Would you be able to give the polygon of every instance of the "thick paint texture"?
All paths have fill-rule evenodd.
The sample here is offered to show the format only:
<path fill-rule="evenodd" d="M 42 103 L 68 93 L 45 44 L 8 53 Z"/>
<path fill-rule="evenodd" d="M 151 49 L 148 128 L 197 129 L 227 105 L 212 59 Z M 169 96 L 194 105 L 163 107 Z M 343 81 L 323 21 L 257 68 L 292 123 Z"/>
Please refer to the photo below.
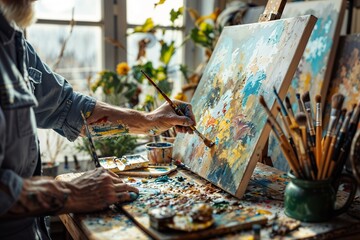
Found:
<path fill-rule="evenodd" d="M 331 52 L 337 50 L 334 47 L 334 39 L 338 38 L 339 33 L 335 30 L 339 23 L 341 12 L 344 5 L 342 0 L 328 0 L 326 1 L 319 1 L 297 2 L 287 3 L 283 13 L 282 18 L 286 18 L 300 16 L 310 14 L 316 16 L 318 20 L 313 30 L 301 60 L 299 64 L 288 91 L 288 95 L 293 105 L 293 109 L 296 113 L 298 107 L 295 94 L 309 91 L 312 102 L 315 103 L 314 97 L 318 94 L 325 94 L 329 84 L 331 69 L 327 68 L 333 64 L 333 59 L 330 59 Z M 275 167 L 287 172 L 289 167 L 285 158 L 282 154 L 276 139 L 271 135 L 269 142 L 269 154 Z M 312 107 L 316 106 L 313 103 Z M 323 88 L 325 91 L 321 92 Z"/>
<path fill-rule="evenodd" d="M 352 104 L 358 104 L 360 100 L 360 92 L 359 94 L 360 85 L 360 34 L 352 34 L 354 35 L 342 36 L 340 39 L 335 62 L 332 76 L 327 96 L 327 100 L 325 106 L 324 122 L 325 130 L 328 123 L 329 118 L 331 109 L 331 100 L 332 96 L 336 93 L 342 93 L 345 97 L 343 107 L 347 108 L 349 112 L 352 108 Z"/>
<path fill-rule="evenodd" d="M 264 142 L 268 135 L 269 131 L 264 129 L 267 116 L 259 102 L 259 95 L 263 95 L 269 106 L 273 105 L 275 97 L 272 93 L 273 86 L 285 89 L 289 86 L 291 79 L 287 74 L 295 54 L 302 54 L 297 50 L 304 31 L 308 26 L 310 19 L 309 15 L 297 18 L 254 24 L 227 27 L 223 30 L 216 47 L 208 63 L 198 87 L 192 99 L 193 110 L 197 121 L 197 129 L 205 134 L 207 138 L 215 142 L 215 146 L 211 148 L 206 147 L 200 138 L 195 135 L 183 134 L 178 135 L 174 145 L 174 158 L 184 162 L 196 173 L 225 190 L 237 196 L 242 195 L 237 192 L 240 187 L 244 191 L 258 159 L 257 155 L 262 147 L 259 143 L 260 138 Z"/>

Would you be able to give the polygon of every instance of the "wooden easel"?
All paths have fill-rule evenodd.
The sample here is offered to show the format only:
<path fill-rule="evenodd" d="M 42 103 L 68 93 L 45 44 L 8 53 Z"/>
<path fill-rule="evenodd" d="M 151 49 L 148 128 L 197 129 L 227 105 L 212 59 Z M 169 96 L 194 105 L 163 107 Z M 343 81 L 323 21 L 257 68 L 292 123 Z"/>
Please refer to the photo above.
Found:
<path fill-rule="evenodd" d="M 280 19 L 284 9 L 286 2 L 286 0 L 269 0 L 266 6 L 264 11 L 260 16 L 258 22 L 263 22 Z M 266 143 L 264 146 L 262 153 L 260 157 L 260 162 L 269 166 L 273 166 L 272 160 L 271 159 L 268 155 L 268 144 L 269 140 L 268 139 Z"/>

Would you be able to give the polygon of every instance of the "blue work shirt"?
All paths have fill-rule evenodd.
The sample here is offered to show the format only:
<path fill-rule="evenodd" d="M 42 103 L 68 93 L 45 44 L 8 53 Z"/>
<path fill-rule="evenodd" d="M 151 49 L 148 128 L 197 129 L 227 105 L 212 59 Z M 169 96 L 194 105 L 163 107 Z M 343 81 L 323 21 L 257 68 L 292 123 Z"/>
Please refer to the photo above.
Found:
<path fill-rule="evenodd" d="M 38 140 L 35 127 L 53 129 L 71 141 L 77 138 L 81 130 L 83 122 L 79 111 L 92 112 L 96 103 L 95 99 L 73 91 L 71 85 L 61 76 L 55 73 L 44 63 L 40 59 L 32 47 L 23 37 L 23 33 L 14 26 L 8 23 L 0 11 L 0 216 L 8 211 L 18 199 L 22 188 L 23 178 L 27 178 L 38 174 L 41 165 L 40 161 Z M 43 239 L 47 237 L 41 229 L 38 218 L 29 217 L 18 219 L 0 219 L 0 239 Z M 4 186 L 8 191 L 4 191 Z"/>

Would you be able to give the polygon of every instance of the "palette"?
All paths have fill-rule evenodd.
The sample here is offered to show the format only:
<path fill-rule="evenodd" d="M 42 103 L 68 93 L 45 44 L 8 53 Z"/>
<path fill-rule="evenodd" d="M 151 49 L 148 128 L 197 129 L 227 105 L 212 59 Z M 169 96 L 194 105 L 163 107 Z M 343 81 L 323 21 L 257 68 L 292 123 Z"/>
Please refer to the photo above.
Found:
<path fill-rule="evenodd" d="M 59 216 L 74 239 L 122 239 L 126 240 L 131 239 L 153 239 L 146 234 L 127 216 L 120 209 L 112 207 L 107 210 L 99 212 L 86 214 L 64 214 Z M 283 209 L 283 191 L 288 180 L 286 173 L 260 163 L 258 163 L 252 176 L 246 192 L 242 200 L 238 202 L 242 205 L 243 209 L 252 209 L 264 216 L 268 217 L 270 222 L 276 213 L 280 218 L 284 218 Z M 360 231 L 360 225 L 359 221 L 360 213 L 360 198 L 355 198 L 351 211 L 336 218 L 331 221 L 319 224 L 309 223 L 302 223 L 299 229 L 294 231 L 283 237 L 285 239 L 332 239 L 344 237 L 347 234 L 356 233 Z M 227 240 L 252 239 L 253 235 L 253 230 L 244 230 L 240 232 L 234 232 L 225 235 L 216 237 L 217 240 Z M 208 183 L 191 172 L 183 170 L 177 170 L 182 172 L 182 176 L 202 184 L 203 188 Z M 70 173 L 60 175 L 55 179 L 63 181 L 70 181 L 74 178 L 82 175 L 82 173 Z M 270 239 L 270 235 L 271 227 L 261 229 L 261 238 Z M 347 196 L 347 192 L 339 191 L 340 200 L 345 200 Z M 142 183 L 137 182 L 141 192 L 149 193 L 141 187 Z M 215 192 L 220 195 L 224 192 L 215 188 Z M 170 178 L 176 178 L 175 171 Z M 225 193 L 224 198 L 228 198 L 228 194 Z M 350 217 L 349 214 L 353 215 L 357 218 Z M 205 239 L 199 235 L 199 239 Z"/>
<path fill-rule="evenodd" d="M 251 228 L 252 224 L 265 224 L 267 220 L 266 214 L 261 213 L 257 208 L 244 207 L 240 201 L 210 183 L 195 177 L 191 174 L 186 174 L 182 172 L 177 172 L 172 175 L 150 180 L 146 183 L 138 180 L 138 185 L 142 188 L 158 189 L 162 192 L 159 194 L 140 193 L 139 197 L 136 201 L 120 206 L 127 214 L 134 221 L 146 232 L 155 239 L 197 239 L 214 235 L 223 234 L 239 230 Z M 148 212 L 150 209 L 162 207 L 169 207 L 179 214 L 183 214 L 190 210 L 193 204 L 205 202 L 213 207 L 213 216 L 214 224 L 210 227 L 204 230 L 190 232 L 182 231 L 159 231 L 150 227 L 150 220 Z M 131 183 L 133 186 L 137 184 Z"/>
<path fill-rule="evenodd" d="M 209 139 L 215 142 L 215 147 L 207 148 L 199 137 L 187 134 L 178 134 L 174 144 L 174 159 L 183 161 L 192 171 L 228 192 L 240 198 L 244 193 L 253 170 L 260 157 L 269 134 L 269 129 L 266 125 L 267 115 L 259 103 L 259 96 L 264 95 L 266 101 L 273 112 L 276 110 L 274 105 L 275 97 L 272 93 L 273 86 L 277 87 L 280 96 L 284 98 L 316 20 L 313 16 L 304 16 L 296 18 L 292 18 L 259 23 L 225 27 L 214 50 L 192 99 L 193 110 L 197 123 L 197 129 Z"/>

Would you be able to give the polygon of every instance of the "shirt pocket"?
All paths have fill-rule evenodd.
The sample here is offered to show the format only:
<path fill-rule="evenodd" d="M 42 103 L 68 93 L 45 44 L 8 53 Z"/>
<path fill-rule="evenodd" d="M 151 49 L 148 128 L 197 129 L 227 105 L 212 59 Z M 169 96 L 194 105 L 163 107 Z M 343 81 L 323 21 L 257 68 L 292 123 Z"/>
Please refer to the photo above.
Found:
<path fill-rule="evenodd" d="M 42 80 L 42 72 L 34 68 L 30 67 L 29 66 L 28 71 L 31 87 L 33 94 L 36 87 L 36 85 L 41 84 Z"/>
<path fill-rule="evenodd" d="M 36 122 L 34 114 L 32 108 L 22 108 L 20 109 L 16 109 L 17 127 L 17 134 L 19 138 L 27 137 L 27 136 L 31 135 L 35 135 L 36 127 Z"/>

